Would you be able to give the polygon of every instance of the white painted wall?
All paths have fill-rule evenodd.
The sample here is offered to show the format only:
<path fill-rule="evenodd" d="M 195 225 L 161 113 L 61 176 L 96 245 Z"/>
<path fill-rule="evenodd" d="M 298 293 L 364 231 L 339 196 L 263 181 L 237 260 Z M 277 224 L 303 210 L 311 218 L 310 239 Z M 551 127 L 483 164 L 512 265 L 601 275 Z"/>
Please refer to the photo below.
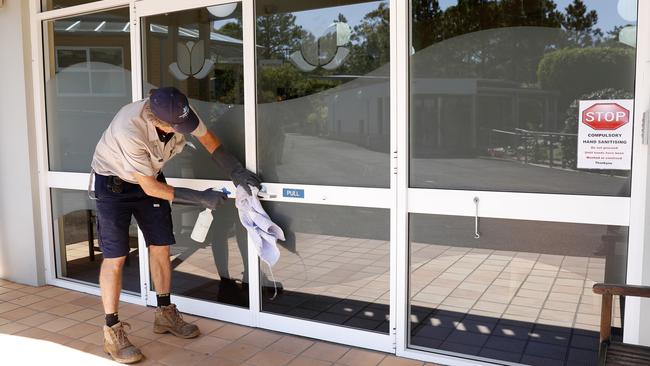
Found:
<path fill-rule="evenodd" d="M 0 277 L 21 283 L 35 285 L 44 283 L 42 249 L 37 182 L 37 174 L 35 162 L 33 108 L 31 88 L 31 49 L 29 45 L 29 10 L 27 1 L 17 0 L 5 0 L 4 7 L 0 8 L 0 49 L 2 53 L 0 60 L 0 146 Z"/>

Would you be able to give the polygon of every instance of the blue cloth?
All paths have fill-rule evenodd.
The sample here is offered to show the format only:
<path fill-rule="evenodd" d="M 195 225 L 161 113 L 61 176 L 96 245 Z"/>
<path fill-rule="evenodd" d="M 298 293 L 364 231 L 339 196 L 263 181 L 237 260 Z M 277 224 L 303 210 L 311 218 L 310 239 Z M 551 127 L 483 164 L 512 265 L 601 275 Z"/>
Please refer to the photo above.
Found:
<path fill-rule="evenodd" d="M 135 216 L 137 223 L 143 234 L 147 245 L 170 245 L 175 243 L 171 214 L 171 209 L 168 201 L 146 195 L 140 186 L 125 181 L 121 182 L 122 192 L 118 193 L 109 191 L 107 187 L 108 177 L 95 173 L 95 194 L 97 198 L 97 223 L 99 243 L 104 258 L 113 258 L 126 256 L 129 252 L 129 228 L 132 216 Z M 157 180 L 164 182 L 164 178 L 161 173 Z"/>
<path fill-rule="evenodd" d="M 281 228 L 272 221 L 264 210 L 257 196 L 259 190 L 255 187 L 251 187 L 252 195 L 249 195 L 245 189 L 241 186 L 237 186 L 236 199 L 235 203 L 238 210 L 241 223 L 247 230 L 259 257 L 271 267 L 279 260 L 280 254 L 277 244 L 277 240 L 285 240 L 284 234 Z"/>

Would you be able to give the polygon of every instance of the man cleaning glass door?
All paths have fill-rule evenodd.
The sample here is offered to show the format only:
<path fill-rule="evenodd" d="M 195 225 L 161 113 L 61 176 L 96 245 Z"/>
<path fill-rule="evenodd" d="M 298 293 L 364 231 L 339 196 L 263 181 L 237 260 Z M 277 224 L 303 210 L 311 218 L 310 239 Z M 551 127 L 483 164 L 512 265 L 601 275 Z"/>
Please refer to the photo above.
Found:
<path fill-rule="evenodd" d="M 129 324 L 119 321 L 118 308 L 122 277 L 122 269 L 129 251 L 128 240 L 128 228 L 133 215 L 143 233 L 149 253 L 150 269 L 157 296 L 157 306 L 153 329 L 155 333 L 170 333 L 182 338 L 195 338 L 201 333 L 196 325 L 185 322 L 174 304 L 170 302 L 171 280 L 170 245 L 175 243 L 172 225 L 170 202 L 214 209 L 227 200 L 227 194 L 213 189 L 202 191 L 170 186 L 166 182 L 161 170 L 167 162 L 182 151 L 186 141 L 183 134 L 190 134 L 196 137 L 212 157 L 213 161 L 230 176 L 235 186 L 241 186 L 250 194 L 250 186 L 261 188 L 260 179 L 253 173 L 245 169 L 239 161 L 223 147 L 218 137 L 209 131 L 190 106 L 186 96 L 177 89 L 170 86 L 152 90 L 149 98 L 126 105 L 118 112 L 98 143 L 93 157 L 92 166 L 95 177 L 95 192 L 97 200 L 97 217 L 99 244 L 104 257 L 100 273 L 100 286 L 106 321 L 104 328 L 104 350 L 118 362 L 127 363 L 137 362 L 143 358 L 141 351 L 128 340 L 125 329 Z"/>

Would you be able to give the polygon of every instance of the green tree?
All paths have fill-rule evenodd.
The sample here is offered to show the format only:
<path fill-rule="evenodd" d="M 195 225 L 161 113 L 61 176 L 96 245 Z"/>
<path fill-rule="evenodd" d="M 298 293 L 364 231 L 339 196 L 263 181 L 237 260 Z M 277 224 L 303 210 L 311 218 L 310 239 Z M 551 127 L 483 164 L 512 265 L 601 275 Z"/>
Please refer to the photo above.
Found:
<path fill-rule="evenodd" d="M 413 0 L 412 5 L 412 33 L 418 37 L 413 37 L 412 46 L 416 52 L 430 45 L 438 42 L 442 40 L 442 36 L 439 31 L 439 25 L 442 12 L 438 0 Z"/>
<path fill-rule="evenodd" d="M 239 19 L 235 22 L 230 22 L 225 24 L 218 29 L 216 32 L 239 40 L 243 39 L 243 34 L 241 20 Z"/>
<path fill-rule="evenodd" d="M 366 74 L 376 69 L 390 61 L 390 40 L 389 9 L 386 2 L 381 2 L 376 9 L 366 14 L 360 23 L 353 28 L 353 32 L 351 38 L 350 54 L 347 59 L 345 67 L 341 71 L 357 74 Z"/>
<path fill-rule="evenodd" d="M 283 59 L 289 52 L 299 48 L 300 41 L 304 34 L 302 27 L 296 24 L 296 16 L 290 13 L 276 13 L 257 17 L 257 43 L 262 47 L 258 55 L 263 59 Z"/>
<path fill-rule="evenodd" d="M 578 46 L 584 47 L 593 45 L 602 35 L 602 31 L 596 27 L 598 20 L 598 13 L 594 10 L 588 11 L 585 3 L 581 0 L 574 0 L 572 4 L 568 5 L 565 9 L 566 13 L 562 22 L 562 26 L 568 31 L 570 32 L 569 39 L 570 42 Z"/>

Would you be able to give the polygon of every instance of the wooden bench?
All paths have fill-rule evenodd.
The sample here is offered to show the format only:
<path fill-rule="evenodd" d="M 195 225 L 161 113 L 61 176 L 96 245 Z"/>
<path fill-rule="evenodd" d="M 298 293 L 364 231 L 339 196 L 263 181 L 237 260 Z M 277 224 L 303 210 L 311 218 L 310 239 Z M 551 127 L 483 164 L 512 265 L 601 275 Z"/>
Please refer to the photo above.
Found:
<path fill-rule="evenodd" d="M 650 347 L 641 346 L 611 341 L 611 329 L 613 298 L 614 295 L 640 297 L 650 298 L 650 286 L 619 285 L 598 283 L 593 286 L 594 293 L 602 295 L 602 301 L 600 325 L 600 340 L 599 359 L 598 364 L 601 366 L 612 365 L 623 366 L 650 365 Z"/>

